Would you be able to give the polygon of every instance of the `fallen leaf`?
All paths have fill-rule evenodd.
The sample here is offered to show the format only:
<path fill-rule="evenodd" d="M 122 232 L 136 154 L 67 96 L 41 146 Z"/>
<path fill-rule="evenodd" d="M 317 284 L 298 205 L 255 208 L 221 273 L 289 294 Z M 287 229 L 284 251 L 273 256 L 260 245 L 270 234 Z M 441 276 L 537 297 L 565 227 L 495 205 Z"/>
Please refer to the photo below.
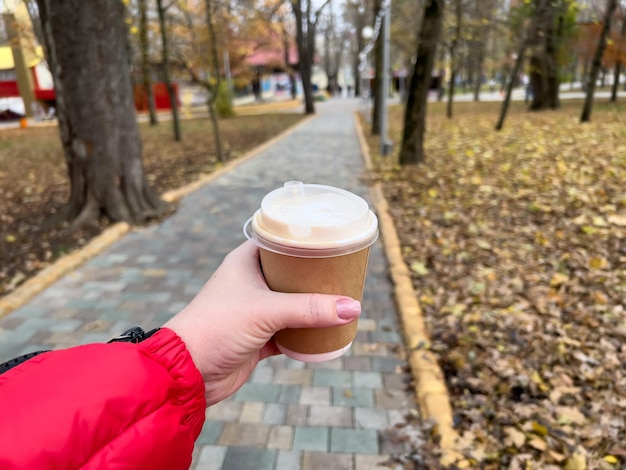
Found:
<path fill-rule="evenodd" d="M 505 441 L 505 445 L 510 446 L 514 446 L 517 448 L 521 448 L 524 444 L 526 440 L 525 434 L 514 427 L 504 427 L 504 431 L 506 435 Z"/>

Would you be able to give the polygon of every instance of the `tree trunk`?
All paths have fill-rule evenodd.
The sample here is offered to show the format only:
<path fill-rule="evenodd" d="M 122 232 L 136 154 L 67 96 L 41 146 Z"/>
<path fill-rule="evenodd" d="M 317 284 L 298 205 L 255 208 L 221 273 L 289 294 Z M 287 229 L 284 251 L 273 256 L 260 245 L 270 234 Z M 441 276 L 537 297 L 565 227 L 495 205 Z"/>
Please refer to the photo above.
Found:
<path fill-rule="evenodd" d="M 211 0 L 205 0 L 205 20 L 211 42 L 211 50 L 213 66 L 213 75 L 216 79 L 216 84 L 211 84 L 207 80 L 209 94 L 208 103 L 209 113 L 212 124 L 217 157 L 218 162 L 224 162 L 225 160 L 222 147 L 218 121 L 215 109 L 215 103 L 220 89 L 221 81 L 217 48 L 217 40 L 213 23 L 213 14 Z"/>
<path fill-rule="evenodd" d="M 480 101 L 480 91 L 482 84 L 483 76 L 484 54 L 484 42 L 480 42 L 478 50 L 477 52 L 478 58 L 476 65 L 476 69 L 474 87 L 473 92 L 474 96 L 473 100 L 477 102 Z"/>
<path fill-rule="evenodd" d="M 147 185 L 142 164 L 141 144 L 134 106 L 134 100 L 125 45 L 124 8 L 122 2 L 105 0 L 67 0 L 62 2 L 50 0 L 37 0 L 41 20 L 49 51 L 55 85 L 59 129 L 67 163 L 71 186 L 66 216 L 76 225 L 95 222 L 103 214 L 112 220 L 140 223 L 166 212 L 169 207 Z"/>
<path fill-rule="evenodd" d="M 309 60 L 308 45 L 309 41 L 307 39 L 309 32 L 304 30 L 304 13 L 302 9 L 301 0 L 291 0 L 292 8 L 296 21 L 296 39 L 298 51 L 299 63 L 299 68 L 303 89 L 305 105 L 305 114 L 315 114 L 315 108 L 313 98 L 312 82 L 311 77 L 312 72 L 311 70 L 312 64 Z M 308 22 L 308 9 L 306 21 Z"/>
<path fill-rule="evenodd" d="M 518 53 L 517 57 L 511 76 L 508 81 L 506 93 L 502 106 L 500 116 L 495 128 L 497 130 L 501 130 L 503 126 L 511 99 L 511 97 L 515 82 L 515 77 L 518 77 L 521 66 L 524 60 L 525 50 L 525 42 L 523 42 Z"/>
<path fill-rule="evenodd" d="M 155 105 L 154 96 L 150 74 L 149 50 L 147 19 L 147 9 L 146 0 L 139 0 L 140 20 L 140 25 L 139 29 L 140 37 L 141 59 L 141 67 L 144 92 L 146 96 L 148 105 L 150 122 L 151 127 L 158 124 Z"/>
<path fill-rule="evenodd" d="M 437 45 L 441 31 L 444 8 L 444 0 L 431 0 L 427 4 L 424 12 L 415 62 L 411 78 L 407 104 L 405 109 L 403 137 L 399 157 L 400 164 L 416 164 L 424 161 L 423 140 L 426 122 L 427 97 L 430 86 L 433 66 Z"/>
<path fill-rule="evenodd" d="M 456 18 L 455 35 L 451 43 L 449 52 L 450 54 L 450 73 L 447 108 L 447 117 L 452 119 L 453 111 L 453 101 L 457 71 L 459 67 L 459 61 L 456 55 L 458 42 L 460 41 L 461 37 L 462 7 L 461 0 L 455 0 L 455 14 Z"/>
<path fill-rule="evenodd" d="M 610 102 L 616 102 L 617 100 L 619 83 L 622 69 L 622 64 L 621 59 L 623 42 L 626 35 L 626 14 L 622 21 L 622 26 L 619 39 L 620 45 L 619 50 L 620 54 L 616 61 L 614 69 L 614 77 L 611 94 Z"/>
<path fill-rule="evenodd" d="M 297 99 L 297 85 L 293 68 L 290 63 L 290 45 L 289 36 L 288 32 L 284 23 L 284 19 L 282 19 L 281 22 L 283 45 L 283 51 L 285 66 L 287 72 L 289 77 L 291 91 L 291 95 L 292 99 Z"/>
<path fill-rule="evenodd" d="M 158 12 L 160 26 L 162 45 L 162 56 L 163 78 L 167 88 L 171 108 L 173 128 L 175 141 L 181 141 L 182 138 L 178 113 L 178 102 L 174 88 L 170 78 L 169 65 L 169 50 L 167 32 L 165 21 L 165 11 L 162 0 L 157 0 Z"/>
<path fill-rule="evenodd" d="M 537 0 L 537 6 L 534 13 L 535 33 L 531 38 L 534 47 L 530 59 L 531 70 L 530 79 L 533 97 L 530 107 L 531 110 L 554 109 L 559 108 L 559 79 L 558 52 L 562 37 L 562 29 L 564 9 L 568 3 L 564 2 L 559 4 L 548 1 Z"/>
<path fill-rule="evenodd" d="M 585 100 L 581 116 L 581 122 L 590 122 L 593 102 L 593 97 L 595 90 L 597 78 L 601 65 L 601 61 L 607 42 L 607 38 L 610 28 L 611 19 L 617 6 L 617 0 L 609 0 L 605 16 L 602 30 L 600 34 L 598 45 L 593 60 L 591 69 L 587 83 Z"/>

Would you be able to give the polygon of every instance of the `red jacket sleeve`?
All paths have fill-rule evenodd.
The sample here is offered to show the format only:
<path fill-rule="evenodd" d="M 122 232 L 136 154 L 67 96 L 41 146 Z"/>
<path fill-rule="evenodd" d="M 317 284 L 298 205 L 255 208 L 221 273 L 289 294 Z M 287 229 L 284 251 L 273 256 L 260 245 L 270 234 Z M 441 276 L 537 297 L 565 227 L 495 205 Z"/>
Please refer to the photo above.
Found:
<path fill-rule="evenodd" d="M 194 442 L 201 430 L 205 417 L 204 383 L 182 340 L 172 330 L 162 329 L 140 344 L 121 343 L 93 344 L 41 354 L 0 376 L 0 469 L 64 469 L 187 469 L 190 465 Z"/>

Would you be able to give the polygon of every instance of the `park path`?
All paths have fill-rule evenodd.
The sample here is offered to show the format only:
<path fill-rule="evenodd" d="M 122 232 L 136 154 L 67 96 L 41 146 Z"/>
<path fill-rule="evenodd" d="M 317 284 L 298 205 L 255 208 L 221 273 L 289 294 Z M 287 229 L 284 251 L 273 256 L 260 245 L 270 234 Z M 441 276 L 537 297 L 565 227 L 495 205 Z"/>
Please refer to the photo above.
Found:
<path fill-rule="evenodd" d="M 318 104 L 318 115 L 251 159 L 229 171 L 183 199 L 177 213 L 158 225 L 137 229 L 70 274 L 57 281 L 30 302 L 0 320 L 0 361 L 38 349 L 56 349 L 91 342 L 104 342 L 137 324 L 147 330 L 163 324 L 192 298 L 228 252 L 243 241 L 242 224 L 257 209 L 264 194 L 290 180 L 328 184 L 346 188 L 368 199 L 368 189 L 362 181 L 364 169 L 352 113 L 359 107 L 359 100 L 333 100 Z M 234 396 L 208 409 L 207 421 L 197 441 L 192 469 L 254 470 L 374 469 L 390 455 L 405 453 L 410 444 L 394 437 L 389 428 L 404 421 L 404 416 L 415 407 L 402 352 L 401 340 L 385 258 L 379 240 L 372 249 L 357 339 L 346 357 L 319 364 L 304 364 L 279 355 L 262 362 L 248 381 Z"/>

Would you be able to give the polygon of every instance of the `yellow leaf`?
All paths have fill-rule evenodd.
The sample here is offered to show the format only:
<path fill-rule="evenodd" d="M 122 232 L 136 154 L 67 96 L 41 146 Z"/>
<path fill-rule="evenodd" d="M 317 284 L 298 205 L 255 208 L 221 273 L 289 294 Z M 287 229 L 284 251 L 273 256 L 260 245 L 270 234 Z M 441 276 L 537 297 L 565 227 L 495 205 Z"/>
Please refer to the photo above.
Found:
<path fill-rule="evenodd" d="M 13 235 L 7 235 L 6 237 L 6 241 L 10 243 L 12 243 L 16 241 L 16 237 Z"/>
<path fill-rule="evenodd" d="M 473 157 L 475 154 L 473 150 L 471 149 L 467 149 L 466 151 L 466 155 L 469 157 Z"/>
<path fill-rule="evenodd" d="M 544 426 L 535 421 L 532 422 L 532 427 L 533 431 L 541 436 L 546 436 L 548 433 L 548 429 Z"/>
<path fill-rule="evenodd" d="M 592 222 L 594 226 L 599 227 L 606 227 L 607 225 L 607 223 L 605 219 L 601 216 L 597 216 L 592 218 Z"/>
<path fill-rule="evenodd" d="M 417 261 L 411 263 L 410 267 L 411 271 L 412 271 L 421 276 L 428 274 L 429 272 L 428 268 L 424 265 L 424 263 Z"/>
<path fill-rule="evenodd" d="M 434 188 L 430 188 L 428 191 L 428 193 L 431 198 L 435 198 L 438 194 L 439 193 L 438 189 Z"/>
<path fill-rule="evenodd" d="M 491 244 L 485 240 L 480 239 L 476 241 L 477 246 L 485 250 L 490 250 L 491 248 Z"/>
<path fill-rule="evenodd" d="M 550 281 L 550 285 L 554 287 L 557 287 L 569 281 L 569 277 L 567 275 L 560 273 L 555 273 Z"/>
<path fill-rule="evenodd" d="M 604 268 L 607 264 L 607 262 L 605 259 L 598 257 L 594 257 L 589 260 L 589 267 L 593 269 L 600 269 Z"/>
<path fill-rule="evenodd" d="M 619 463 L 619 461 L 615 456 L 611 455 L 607 455 L 602 459 L 605 461 L 609 463 L 610 464 L 615 464 Z"/>

